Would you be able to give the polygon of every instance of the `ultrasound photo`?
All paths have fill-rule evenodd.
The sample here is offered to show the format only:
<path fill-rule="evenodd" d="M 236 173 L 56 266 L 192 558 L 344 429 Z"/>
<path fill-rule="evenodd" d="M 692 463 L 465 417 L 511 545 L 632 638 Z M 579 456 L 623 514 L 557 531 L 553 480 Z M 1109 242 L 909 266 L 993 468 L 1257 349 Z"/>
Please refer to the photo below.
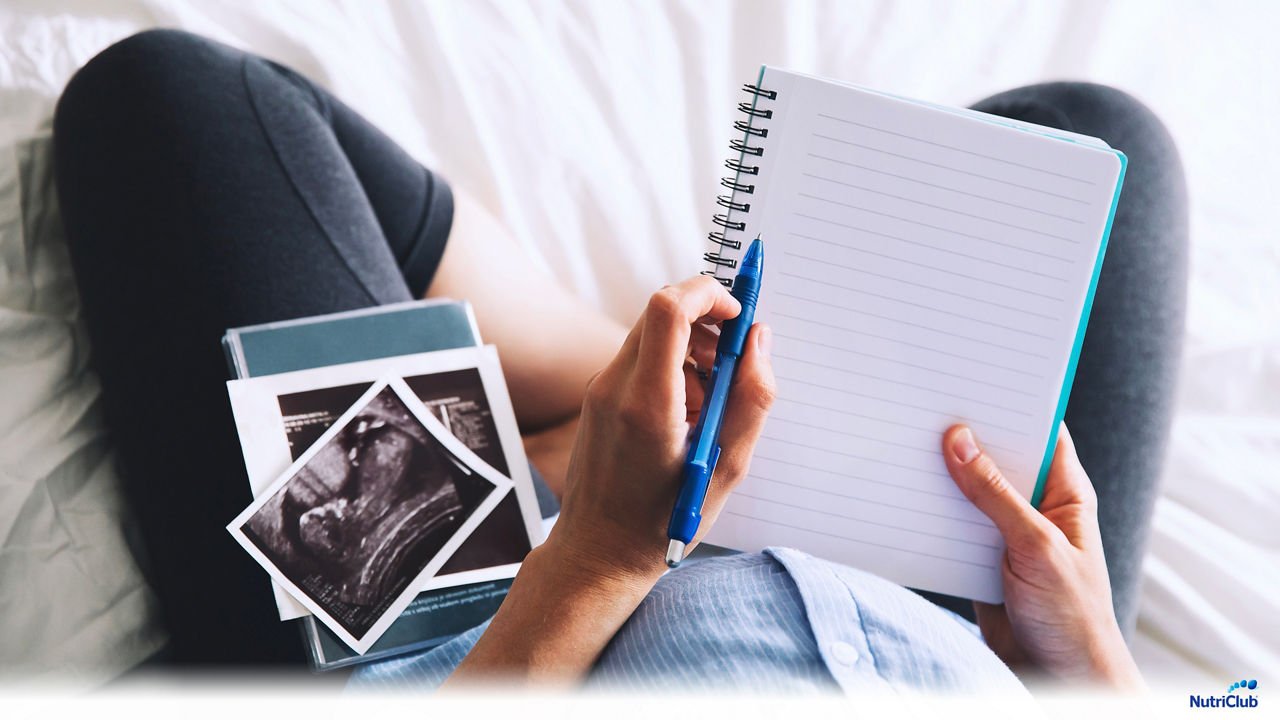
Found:
<path fill-rule="evenodd" d="M 404 382 L 449 432 L 499 472 L 509 476 L 509 470 L 481 376 L 476 367 L 406 377 Z M 522 562 L 531 548 L 517 498 L 512 494 L 507 495 L 437 573 L 444 575 Z M 296 460 L 344 413 L 371 387 L 373 383 L 359 383 L 278 395 L 277 401 L 284 424 L 292 458 Z"/>
<path fill-rule="evenodd" d="M 354 638 L 362 638 L 396 601 L 495 488 L 449 449 L 415 416 L 392 386 L 386 385 L 336 431 L 240 526 L 241 533 L 287 578 Z"/>

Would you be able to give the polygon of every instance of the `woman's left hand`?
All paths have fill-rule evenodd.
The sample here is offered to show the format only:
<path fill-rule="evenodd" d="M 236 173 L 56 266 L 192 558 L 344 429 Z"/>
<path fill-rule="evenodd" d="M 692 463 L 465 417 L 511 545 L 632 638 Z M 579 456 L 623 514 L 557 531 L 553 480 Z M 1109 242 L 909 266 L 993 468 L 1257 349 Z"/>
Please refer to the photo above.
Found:
<path fill-rule="evenodd" d="M 1067 681 L 1101 683 L 1118 689 L 1138 690 L 1144 683 L 1116 622 L 1097 516 L 1097 498 L 1065 425 L 1061 426 L 1039 509 L 1035 508 L 1012 486 L 966 426 L 950 427 L 943 440 L 945 462 L 958 488 L 1000 531 L 1007 545 L 1002 567 L 1004 605 L 974 604 L 982 635 L 993 651 L 1011 667 L 1037 669 Z"/>

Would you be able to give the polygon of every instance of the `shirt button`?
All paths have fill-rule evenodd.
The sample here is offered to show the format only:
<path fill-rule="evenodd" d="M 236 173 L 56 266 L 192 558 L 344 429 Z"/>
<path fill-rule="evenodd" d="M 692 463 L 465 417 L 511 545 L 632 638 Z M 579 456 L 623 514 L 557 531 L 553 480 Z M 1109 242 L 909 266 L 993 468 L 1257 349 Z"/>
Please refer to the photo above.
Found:
<path fill-rule="evenodd" d="M 839 641 L 829 644 L 829 652 L 833 660 L 841 665 L 850 666 L 857 662 L 859 655 L 857 650 L 851 645 L 845 642 Z"/>

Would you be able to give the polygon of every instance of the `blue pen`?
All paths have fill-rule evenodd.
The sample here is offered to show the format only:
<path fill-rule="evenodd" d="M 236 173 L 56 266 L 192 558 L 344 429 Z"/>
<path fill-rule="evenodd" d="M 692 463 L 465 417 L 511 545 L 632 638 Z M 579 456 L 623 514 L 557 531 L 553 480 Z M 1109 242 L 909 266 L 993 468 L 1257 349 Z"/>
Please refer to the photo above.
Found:
<path fill-rule="evenodd" d="M 753 322 L 763 270 L 763 243 L 758 236 L 752 243 L 742 260 L 730 293 L 740 302 L 741 312 L 734 318 L 723 322 L 715 360 L 708 381 L 700 415 L 692 434 L 690 448 L 686 459 L 681 487 L 670 520 L 668 530 L 669 545 L 666 556 L 668 566 L 675 568 L 682 561 L 686 547 L 693 539 L 700 525 L 702 505 L 720 453 L 719 439 L 732 379 Z"/>

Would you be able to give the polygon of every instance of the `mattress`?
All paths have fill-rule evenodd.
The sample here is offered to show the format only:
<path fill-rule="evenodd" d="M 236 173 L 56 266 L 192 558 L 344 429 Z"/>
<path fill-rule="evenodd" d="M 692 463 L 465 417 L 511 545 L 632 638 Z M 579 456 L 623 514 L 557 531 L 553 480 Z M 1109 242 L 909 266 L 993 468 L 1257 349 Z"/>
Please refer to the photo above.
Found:
<path fill-rule="evenodd" d="M 740 87 L 764 62 L 947 104 L 965 104 L 1010 86 L 1071 77 L 1115 85 L 1139 97 L 1166 120 L 1183 153 L 1192 197 L 1192 258 L 1188 331 L 1174 432 L 1154 528 L 1135 652 L 1148 675 L 1182 689 L 1243 675 L 1280 677 L 1280 441 L 1280 200 L 1273 174 L 1280 165 L 1280 138 L 1267 125 L 1280 114 L 1280 94 L 1264 89 L 1280 75 L 1280 53 L 1269 34 L 1280 22 L 1275 6 L 1263 3 L 1127 2 L 988 2 L 980 10 L 945 2 L 421 2 L 203 2 L 11 0 L 0 9 L 0 632 L 0 675 L 56 676 L 91 685 L 115 676 L 156 650 L 165 640 L 135 555 L 97 405 L 98 393 L 59 227 L 48 165 L 48 123 L 54 100 L 74 69 L 113 40 L 154 25 L 186 28 L 290 64 L 334 91 L 423 161 L 478 197 L 542 265 L 583 298 L 629 325 L 652 289 L 697 272 Z"/>

